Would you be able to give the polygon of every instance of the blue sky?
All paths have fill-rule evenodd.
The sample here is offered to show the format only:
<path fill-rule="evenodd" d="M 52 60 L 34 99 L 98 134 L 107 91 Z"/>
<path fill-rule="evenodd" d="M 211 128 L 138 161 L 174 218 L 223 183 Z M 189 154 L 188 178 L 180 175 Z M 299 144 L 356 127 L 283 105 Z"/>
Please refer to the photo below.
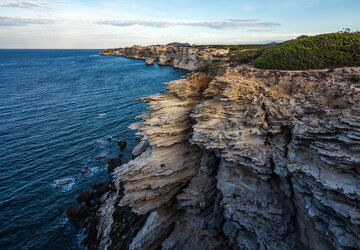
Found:
<path fill-rule="evenodd" d="M 175 41 L 202 44 L 235 44 L 264 43 L 291 39 L 303 34 L 309 35 L 339 31 L 344 28 L 350 28 L 354 30 L 360 30 L 360 0 L 225 0 L 221 1 L 207 0 L 169 0 L 165 1 L 147 0 L 121 1 L 69 0 L 0 0 L 0 48 L 106 48 L 121 47 L 136 44 L 144 45 L 155 44 L 162 44 Z"/>

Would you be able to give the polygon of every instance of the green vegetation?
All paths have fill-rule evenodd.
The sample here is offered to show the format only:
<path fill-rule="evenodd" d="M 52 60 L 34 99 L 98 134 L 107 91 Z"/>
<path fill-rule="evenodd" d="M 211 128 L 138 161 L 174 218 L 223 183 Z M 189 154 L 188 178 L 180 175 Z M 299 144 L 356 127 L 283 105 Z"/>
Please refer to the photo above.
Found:
<path fill-rule="evenodd" d="M 202 72 L 207 73 L 214 76 L 220 74 L 224 71 L 224 63 L 223 61 L 218 59 L 215 59 L 209 62 L 206 62 L 200 65 L 197 70 L 198 72 Z"/>
<path fill-rule="evenodd" d="M 358 32 L 351 33 L 347 32 L 343 32 L 341 33 L 333 33 L 307 37 L 308 36 L 302 36 L 295 40 L 283 43 L 276 46 L 272 49 L 264 53 L 255 60 L 254 64 L 256 68 L 271 69 L 298 70 L 307 69 L 316 69 L 351 66 L 360 66 L 360 33 Z"/>
<path fill-rule="evenodd" d="M 245 45 L 247 46 L 241 45 L 234 45 L 230 50 L 230 57 L 229 61 L 232 63 L 242 64 L 251 62 L 252 61 L 256 58 L 258 57 L 271 47 L 272 46 L 260 45 Z"/>
<path fill-rule="evenodd" d="M 243 50 L 248 49 L 258 49 L 264 47 L 268 46 L 267 45 L 257 44 L 245 44 L 241 45 L 206 45 L 212 48 L 214 48 L 229 49 L 231 51 Z"/>
<path fill-rule="evenodd" d="M 352 83 L 360 83 L 360 75 L 356 74 L 353 74 L 349 76 L 349 81 Z"/>
<path fill-rule="evenodd" d="M 257 50 L 267 48 L 267 45 L 259 45 L 253 44 L 255 45 L 249 44 L 251 45 L 230 45 L 229 47 L 230 51 L 248 50 Z"/>

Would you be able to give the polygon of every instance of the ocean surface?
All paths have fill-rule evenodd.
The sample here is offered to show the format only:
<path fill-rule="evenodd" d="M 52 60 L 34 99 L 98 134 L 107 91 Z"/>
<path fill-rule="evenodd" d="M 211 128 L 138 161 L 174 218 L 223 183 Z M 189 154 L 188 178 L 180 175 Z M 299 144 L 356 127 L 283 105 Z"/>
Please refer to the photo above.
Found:
<path fill-rule="evenodd" d="M 135 117 L 145 111 L 148 107 L 135 99 L 164 91 L 162 83 L 180 78 L 187 72 L 169 67 L 147 66 L 144 61 L 118 57 L 98 56 L 99 50 L 0 50 L 0 228 L 0 249 L 78 249 L 83 236 L 80 228 L 64 218 L 64 210 L 74 202 L 74 197 L 94 184 L 105 181 L 109 176 L 106 166 L 108 160 L 116 156 L 120 151 L 116 142 L 121 139 L 129 142 L 124 152 L 123 163 L 131 159 L 131 149 L 136 145 L 135 132 L 127 127 L 136 121 Z M 55 182 L 64 178 L 72 181 L 67 185 L 60 187 Z M 86 174 L 80 173 L 86 168 L 92 170 Z M 104 157 L 96 161 L 95 157 Z M 113 138 L 109 143 L 106 138 Z"/>

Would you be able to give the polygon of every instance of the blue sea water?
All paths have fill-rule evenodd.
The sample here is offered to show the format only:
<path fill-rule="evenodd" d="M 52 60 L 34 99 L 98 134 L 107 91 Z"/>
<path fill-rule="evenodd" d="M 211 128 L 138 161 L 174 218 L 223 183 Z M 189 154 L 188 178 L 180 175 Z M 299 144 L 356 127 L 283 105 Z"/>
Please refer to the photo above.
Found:
<path fill-rule="evenodd" d="M 179 78 L 187 72 L 168 67 L 146 66 L 144 61 L 118 57 L 107 57 L 96 55 L 100 50 L 0 50 L 0 223 L 0 249 L 76 249 L 80 247 L 81 233 L 79 228 L 64 218 L 65 208 L 74 202 L 74 197 L 94 184 L 104 181 L 109 175 L 106 169 L 107 160 L 116 156 L 120 151 L 116 143 L 120 138 L 129 142 L 124 153 L 123 163 L 131 158 L 131 149 L 136 145 L 135 132 L 127 128 L 135 121 L 135 117 L 146 110 L 146 105 L 136 101 L 136 98 L 150 95 L 164 90 L 162 83 Z M 55 181 L 63 178 L 69 178 L 74 182 L 61 188 L 56 186 Z M 86 166 L 92 171 L 84 175 L 79 174 Z M 100 160 L 94 159 L 99 156 L 104 158 Z M 112 137 L 110 143 L 105 139 Z"/>

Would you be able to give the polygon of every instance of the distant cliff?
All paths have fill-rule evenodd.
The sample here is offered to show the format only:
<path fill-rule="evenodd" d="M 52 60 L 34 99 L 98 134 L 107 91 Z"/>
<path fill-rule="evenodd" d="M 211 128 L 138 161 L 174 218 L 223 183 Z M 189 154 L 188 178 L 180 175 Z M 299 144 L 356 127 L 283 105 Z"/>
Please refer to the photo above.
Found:
<path fill-rule="evenodd" d="M 135 45 L 131 47 L 109 49 L 105 49 L 100 52 L 99 55 L 110 56 L 120 56 L 137 59 L 153 59 L 158 62 L 159 65 L 170 65 L 179 68 L 189 70 L 194 70 L 198 68 L 201 63 L 206 62 L 212 61 L 212 60 L 226 57 L 228 55 L 229 49 L 225 48 L 219 48 L 208 46 L 182 46 L 182 44 L 164 45 L 141 46 Z"/>

